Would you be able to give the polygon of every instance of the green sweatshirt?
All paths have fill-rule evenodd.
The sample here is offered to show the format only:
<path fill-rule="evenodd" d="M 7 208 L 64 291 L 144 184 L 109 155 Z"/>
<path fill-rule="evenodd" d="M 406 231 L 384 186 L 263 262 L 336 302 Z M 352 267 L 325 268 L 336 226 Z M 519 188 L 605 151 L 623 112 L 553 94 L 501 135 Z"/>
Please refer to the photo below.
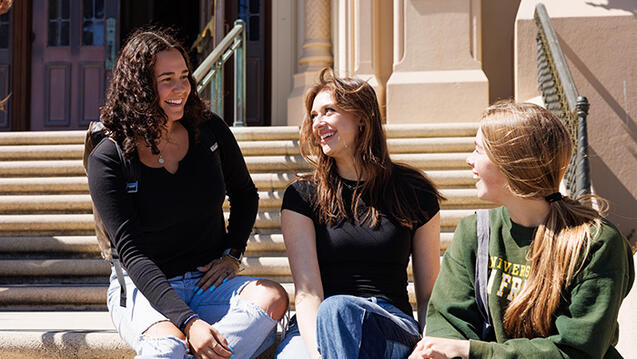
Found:
<path fill-rule="evenodd" d="M 443 258 L 441 270 L 435 284 L 428 308 L 426 326 L 426 336 L 462 339 L 470 339 L 470 358 L 622 358 L 614 347 L 618 337 L 617 317 L 621 302 L 628 293 L 634 280 L 633 258 L 628 242 L 612 224 L 604 220 L 600 230 L 595 233 L 584 265 L 571 284 L 563 293 L 563 299 L 555 314 L 553 333 L 547 338 L 509 338 L 503 328 L 503 317 L 508 304 L 523 287 L 531 269 L 525 258 L 536 229 L 522 226 L 512 222 L 507 208 L 501 207 L 490 210 L 490 227 L 488 301 L 494 327 L 494 337 L 488 341 L 479 341 L 482 322 L 476 303 L 474 285 L 477 244 L 476 215 L 465 218 L 458 225 L 452 243 Z"/>

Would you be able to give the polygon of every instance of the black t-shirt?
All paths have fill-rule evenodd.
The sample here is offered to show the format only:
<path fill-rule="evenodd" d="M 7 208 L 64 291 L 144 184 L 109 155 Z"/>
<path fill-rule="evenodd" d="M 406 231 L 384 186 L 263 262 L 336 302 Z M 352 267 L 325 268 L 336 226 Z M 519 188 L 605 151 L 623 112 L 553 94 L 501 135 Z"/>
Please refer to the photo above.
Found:
<path fill-rule="evenodd" d="M 220 256 L 225 248 L 235 248 L 244 250 L 255 219 L 258 205 L 258 195 L 236 141 L 229 129 L 221 119 L 215 116 L 202 125 L 214 134 L 218 146 L 213 152 L 189 133 L 189 148 L 176 173 L 172 174 L 161 168 L 153 168 L 140 164 L 141 172 L 137 194 L 126 193 L 124 177 L 115 144 L 109 140 L 104 140 L 98 144 L 89 157 L 88 166 L 89 189 L 96 208 L 129 276 L 152 305 L 179 327 L 193 312 L 170 286 L 167 279 L 193 270 Z M 226 193 L 230 199 L 231 211 L 227 232 L 222 206 Z"/>
<path fill-rule="evenodd" d="M 438 199 L 432 192 L 424 190 L 416 192 L 417 202 L 427 215 L 422 217 L 412 230 L 403 226 L 381 213 L 380 224 L 372 228 L 370 219 L 359 225 L 352 220 L 329 226 L 319 221 L 318 212 L 314 205 L 316 201 L 316 183 L 300 179 L 289 186 L 284 194 L 282 209 L 288 209 L 308 217 L 313 221 L 315 227 L 317 255 L 325 299 L 331 295 L 344 294 L 362 297 L 376 297 L 386 300 L 412 317 L 412 309 L 409 303 L 407 288 L 407 267 L 412 249 L 412 239 L 415 231 L 439 211 Z M 345 207 L 352 219 L 350 211 L 353 191 L 356 182 L 344 180 L 342 195 Z M 358 205 L 359 218 L 362 218 L 368 207 L 363 194 Z"/>

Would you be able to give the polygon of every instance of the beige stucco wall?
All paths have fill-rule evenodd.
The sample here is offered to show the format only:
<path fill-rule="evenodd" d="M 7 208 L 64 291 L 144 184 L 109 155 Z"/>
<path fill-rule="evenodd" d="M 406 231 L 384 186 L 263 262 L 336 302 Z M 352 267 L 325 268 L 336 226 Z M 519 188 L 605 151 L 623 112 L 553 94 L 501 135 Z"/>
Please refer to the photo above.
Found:
<path fill-rule="evenodd" d="M 589 151 L 593 191 L 608 200 L 610 205 L 609 219 L 617 225 L 624 234 L 629 235 L 637 226 L 637 67 L 634 62 L 637 57 L 637 3 L 633 0 L 572 0 L 568 2 L 548 1 L 546 6 L 579 93 L 587 97 L 591 105 L 588 121 Z M 517 100 L 524 100 L 538 95 L 536 77 L 536 30 L 533 18 L 533 12 L 536 1 L 523 0 L 516 19 L 515 72 L 515 95 Z M 632 234 L 632 242 L 637 241 L 637 234 Z"/>

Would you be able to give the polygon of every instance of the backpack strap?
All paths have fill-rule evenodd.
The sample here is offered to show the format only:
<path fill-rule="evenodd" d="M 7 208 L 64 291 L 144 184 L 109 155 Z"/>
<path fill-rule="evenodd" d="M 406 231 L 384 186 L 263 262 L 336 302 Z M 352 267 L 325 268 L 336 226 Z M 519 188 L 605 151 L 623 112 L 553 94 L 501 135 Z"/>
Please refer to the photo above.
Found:
<path fill-rule="evenodd" d="M 476 258 L 475 279 L 475 295 L 478 309 L 483 319 L 483 323 L 481 339 L 484 340 L 488 337 L 493 328 L 488 303 L 487 291 L 488 275 L 489 245 L 490 230 L 489 219 L 489 210 L 482 209 L 477 211 L 477 232 L 478 242 Z"/>
<path fill-rule="evenodd" d="M 139 180 L 141 176 L 141 170 L 139 161 L 134 159 L 130 160 L 126 158 L 118 143 L 109 137 L 115 144 L 122 168 L 123 173 L 126 177 L 126 190 L 129 194 L 138 192 Z M 111 260 L 115 270 L 120 287 L 120 307 L 126 307 L 126 286 L 122 267 L 119 255 L 115 246 L 111 246 L 112 259 Z"/>

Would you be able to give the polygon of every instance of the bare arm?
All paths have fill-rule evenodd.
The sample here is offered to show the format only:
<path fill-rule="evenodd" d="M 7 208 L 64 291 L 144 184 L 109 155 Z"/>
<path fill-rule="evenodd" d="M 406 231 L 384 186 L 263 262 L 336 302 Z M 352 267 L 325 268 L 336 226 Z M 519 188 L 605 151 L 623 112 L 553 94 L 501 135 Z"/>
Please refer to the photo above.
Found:
<path fill-rule="evenodd" d="M 440 269 L 440 212 L 439 212 L 427 222 L 416 230 L 413 240 L 412 263 L 413 269 L 418 312 L 418 317 L 421 329 L 424 330 L 427 308 L 434 284 Z"/>
<path fill-rule="evenodd" d="M 316 334 L 316 319 L 318 308 L 323 299 L 323 290 L 317 256 L 315 237 L 315 229 L 311 219 L 294 211 L 283 209 L 281 215 L 281 223 L 283 235 L 295 287 L 295 301 L 297 321 L 302 338 L 312 358 L 319 358 Z"/>

